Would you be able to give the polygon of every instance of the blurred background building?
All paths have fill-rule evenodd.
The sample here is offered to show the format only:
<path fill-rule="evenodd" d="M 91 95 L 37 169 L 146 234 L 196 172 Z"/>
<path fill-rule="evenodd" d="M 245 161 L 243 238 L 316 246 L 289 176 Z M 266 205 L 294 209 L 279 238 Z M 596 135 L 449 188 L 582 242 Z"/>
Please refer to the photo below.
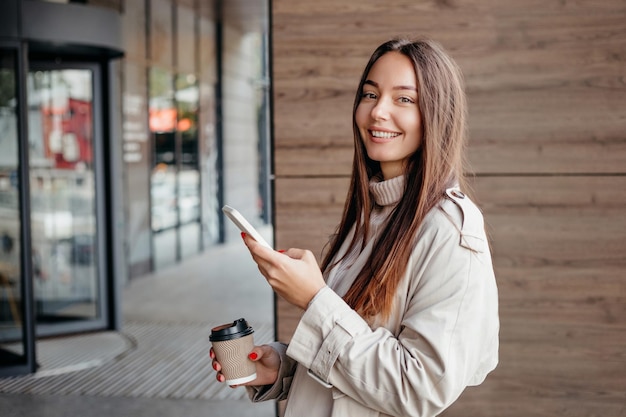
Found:
<path fill-rule="evenodd" d="M 271 222 L 270 185 L 268 11 L 267 0 L 234 1 L 184 0 L 8 0 L 0 3 L 0 322 L 0 376 L 35 371 L 37 337 L 120 328 L 120 289 L 132 279 L 173 265 L 227 239 L 228 228 L 224 224 L 220 208 L 228 202 L 258 225 Z"/>

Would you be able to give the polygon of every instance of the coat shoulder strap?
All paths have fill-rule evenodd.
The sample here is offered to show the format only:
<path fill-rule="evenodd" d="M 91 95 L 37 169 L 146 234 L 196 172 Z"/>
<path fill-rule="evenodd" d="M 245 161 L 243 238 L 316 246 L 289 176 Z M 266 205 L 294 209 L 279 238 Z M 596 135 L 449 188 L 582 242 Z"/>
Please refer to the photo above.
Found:
<path fill-rule="evenodd" d="M 458 188 L 450 188 L 446 190 L 446 195 L 449 200 L 453 201 L 460 210 L 462 215 L 462 219 L 460 245 L 476 252 L 485 252 L 488 248 L 484 228 L 484 222 L 482 213 L 475 203 Z"/>

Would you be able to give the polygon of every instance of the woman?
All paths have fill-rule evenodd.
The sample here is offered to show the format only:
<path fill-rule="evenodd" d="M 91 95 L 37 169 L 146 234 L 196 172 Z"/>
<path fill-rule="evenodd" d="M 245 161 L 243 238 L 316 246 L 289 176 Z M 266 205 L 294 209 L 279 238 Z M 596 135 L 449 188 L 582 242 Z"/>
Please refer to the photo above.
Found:
<path fill-rule="evenodd" d="M 275 344 L 255 347 L 249 358 L 257 362 L 257 379 L 247 387 L 253 401 L 287 398 L 285 416 L 436 416 L 453 403 L 467 386 L 480 384 L 497 363 L 499 327 L 496 284 L 481 212 L 463 192 L 463 154 L 466 137 L 466 102 L 460 70 L 439 45 L 431 41 L 390 40 L 376 49 L 364 71 L 356 95 L 353 114 L 355 153 L 351 183 L 341 222 L 319 269 L 312 252 L 293 248 L 281 253 L 265 248 L 246 235 L 242 236 L 258 267 L 274 290 L 289 302 L 305 310 L 289 345 Z M 219 363 L 213 359 L 218 381 L 223 381 Z"/>

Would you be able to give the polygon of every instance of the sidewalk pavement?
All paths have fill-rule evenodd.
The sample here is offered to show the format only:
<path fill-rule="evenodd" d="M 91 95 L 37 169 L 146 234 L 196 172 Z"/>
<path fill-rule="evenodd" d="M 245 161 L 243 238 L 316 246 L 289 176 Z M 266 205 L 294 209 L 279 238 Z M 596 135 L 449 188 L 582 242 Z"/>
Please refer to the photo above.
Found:
<path fill-rule="evenodd" d="M 38 343 L 38 356 L 63 356 L 49 363 L 62 363 L 35 375 L 0 380 L 0 416 L 5 417 L 117 416 L 186 417 L 271 417 L 276 415 L 274 402 L 250 404 L 243 388 L 233 389 L 215 382 L 215 374 L 210 367 L 208 333 L 211 327 L 243 317 L 255 328 L 255 340 L 257 344 L 274 341 L 274 305 L 272 292 L 241 242 L 236 239 L 230 243 L 214 246 L 202 253 L 161 271 L 131 281 L 123 292 L 122 307 L 124 324 L 121 332 L 110 332 L 64 337 Z M 262 234 L 269 235 L 270 230 L 261 230 Z"/>

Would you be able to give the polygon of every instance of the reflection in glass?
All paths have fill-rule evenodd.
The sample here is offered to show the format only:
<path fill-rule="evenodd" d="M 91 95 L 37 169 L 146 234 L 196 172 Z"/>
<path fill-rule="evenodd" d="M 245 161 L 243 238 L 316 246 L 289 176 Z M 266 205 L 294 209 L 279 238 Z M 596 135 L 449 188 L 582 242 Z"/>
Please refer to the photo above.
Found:
<path fill-rule="evenodd" d="M 153 244 L 154 250 L 154 266 L 155 270 L 159 270 L 167 266 L 174 264 L 177 260 L 177 252 L 176 248 L 177 242 L 177 228 L 171 228 L 162 231 L 155 235 Z"/>
<path fill-rule="evenodd" d="M 98 318 L 99 289 L 97 273 L 96 242 L 96 214 L 93 142 L 93 72 L 87 69 L 65 69 L 29 72 L 28 79 L 31 211 L 35 306 L 37 324 L 45 324 Z"/>
<path fill-rule="evenodd" d="M 198 252 L 200 248 L 201 231 L 200 222 L 200 184 L 199 161 L 198 126 L 199 108 L 199 87 L 195 76 L 191 74 L 177 76 L 176 82 L 176 99 L 179 117 L 178 129 L 181 140 L 181 156 L 180 171 L 178 175 L 178 188 L 179 196 L 178 203 L 179 217 L 181 225 L 180 232 L 180 250 L 182 259 Z"/>
<path fill-rule="evenodd" d="M 153 140 L 154 152 L 154 160 L 151 178 L 152 226 L 153 231 L 159 231 L 174 227 L 178 224 L 178 217 L 176 203 L 176 174 L 177 170 L 176 147 L 176 139 L 175 135 L 177 118 L 174 101 L 173 84 L 172 76 L 166 71 L 159 68 L 153 67 L 150 71 L 149 81 L 150 87 L 149 114 L 149 125 Z"/>
<path fill-rule="evenodd" d="M 199 222 L 200 214 L 200 181 L 198 161 L 198 122 L 199 88 L 194 75 L 178 75 L 176 82 L 176 101 L 178 109 L 178 130 L 181 140 L 181 156 L 180 171 L 178 177 L 178 186 L 179 196 L 178 205 L 181 223 Z"/>
<path fill-rule="evenodd" d="M 178 112 L 178 120 L 177 127 L 180 134 L 182 143 L 181 148 L 181 166 L 185 169 L 198 169 L 198 119 L 199 97 L 199 88 L 195 76 L 191 74 L 186 75 L 179 75 L 176 79 L 176 100 Z"/>
<path fill-rule="evenodd" d="M 199 89 L 196 77 L 192 74 L 173 76 L 165 70 L 154 67 L 150 71 L 150 128 L 154 150 L 154 155 L 151 179 L 151 222 L 153 231 L 154 263 L 156 268 L 170 264 L 182 258 L 198 252 L 200 247 L 200 181 L 198 147 L 198 123 Z"/>
<path fill-rule="evenodd" d="M 152 229 L 157 232 L 163 230 L 176 226 L 178 222 L 177 218 L 176 203 L 176 168 L 165 164 L 157 164 L 153 170 L 151 178 L 152 221 Z"/>
<path fill-rule="evenodd" d="M 19 185 L 18 175 L 19 169 L 18 136 L 15 54 L 7 51 L 0 51 L 0 366 L 24 363 L 24 334 L 22 325 L 24 314 L 21 297 L 22 279 L 20 264 L 20 254 L 21 242 L 20 238 Z"/>

